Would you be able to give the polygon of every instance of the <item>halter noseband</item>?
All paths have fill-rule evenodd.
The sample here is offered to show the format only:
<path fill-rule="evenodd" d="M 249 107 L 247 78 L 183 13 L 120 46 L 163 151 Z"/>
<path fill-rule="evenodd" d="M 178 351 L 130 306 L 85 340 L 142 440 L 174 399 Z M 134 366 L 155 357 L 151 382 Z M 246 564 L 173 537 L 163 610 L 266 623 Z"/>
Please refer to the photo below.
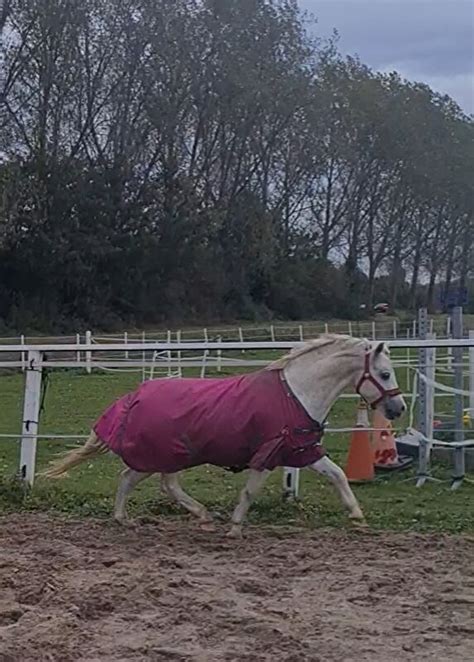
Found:
<path fill-rule="evenodd" d="M 374 376 L 371 371 L 370 360 L 372 351 L 368 350 L 365 355 L 364 371 L 356 387 L 356 391 L 369 405 L 373 410 L 386 396 L 391 397 L 396 396 L 401 394 L 401 390 L 398 388 L 386 389 Z M 366 380 L 376 387 L 380 394 L 380 397 L 369 403 L 365 397 L 361 394 L 361 389 Z"/>

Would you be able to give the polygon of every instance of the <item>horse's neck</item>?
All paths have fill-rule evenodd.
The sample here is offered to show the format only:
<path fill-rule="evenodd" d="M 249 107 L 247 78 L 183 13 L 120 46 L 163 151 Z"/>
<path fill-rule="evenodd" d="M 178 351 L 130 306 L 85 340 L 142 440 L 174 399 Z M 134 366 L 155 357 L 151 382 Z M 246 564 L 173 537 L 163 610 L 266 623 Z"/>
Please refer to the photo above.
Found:
<path fill-rule="evenodd" d="M 329 357 L 314 361 L 309 360 L 305 357 L 298 358 L 288 364 L 284 370 L 284 376 L 293 392 L 312 419 L 320 422 L 324 421 L 337 398 L 342 392 L 355 382 L 355 376 L 360 362 L 356 357 L 349 355 L 334 357 Z"/>

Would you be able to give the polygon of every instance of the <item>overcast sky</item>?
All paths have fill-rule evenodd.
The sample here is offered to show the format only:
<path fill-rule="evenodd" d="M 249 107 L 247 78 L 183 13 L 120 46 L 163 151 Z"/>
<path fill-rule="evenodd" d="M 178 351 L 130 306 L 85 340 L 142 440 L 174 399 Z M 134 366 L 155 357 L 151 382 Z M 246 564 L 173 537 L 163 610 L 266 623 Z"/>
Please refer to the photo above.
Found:
<path fill-rule="evenodd" d="M 384 71 L 397 70 L 404 78 L 425 82 L 438 92 L 450 94 L 467 113 L 474 113 L 474 0 L 298 0 L 301 8 L 312 11 L 318 19 L 317 34 L 321 36 L 329 36 L 335 27 L 340 35 L 339 49 L 344 53 L 358 54 L 363 61 L 372 67 Z"/>

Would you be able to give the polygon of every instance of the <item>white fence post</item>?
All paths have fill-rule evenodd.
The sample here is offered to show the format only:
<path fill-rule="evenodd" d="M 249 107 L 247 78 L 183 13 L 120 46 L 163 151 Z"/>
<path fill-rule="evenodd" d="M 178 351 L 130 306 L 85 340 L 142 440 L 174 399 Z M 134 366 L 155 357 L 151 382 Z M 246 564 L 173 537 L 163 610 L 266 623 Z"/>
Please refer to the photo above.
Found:
<path fill-rule="evenodd" d="M 143 350 L 142 355 L 142 382 L 146 381 L 146 364 L 145 366 L 146 360 L 146 350 Z M 142 343 L 145 344 L 146 340 L 146 334 L 144 330 L 142 333 Z"/>
<path fill-rule="evenodd" d="M 79 348 L 78 351 L 76 353 L 76 360 L 79 364 L 81 360 L 81 353 Z M 80 334 L 76 334 L 76 341 L 77 345 L 80 345 L 81 341 L 81 337 Z"/>
<path fill-rule="evenodd" d="M 172 356 L 171 351 L 172 350 L 168 350 L 167 354 L 168 362 L 168 377 L 171 377 L 172 374 L 171 365 L 170 366 Z M 167 337 L 166 341 L 168 344 L 171 343 L 171 330 L 167 330 Z"/>
<path fill-rule="evenodd" d="M 434 388 L 432 383 L 435 376 L 435 348 L 422 348 L 419 352 L 419 372 L 429 380 L 425 382 L 421 377 L 418 381 L 418 401 L 417 422 L 418 428 L 423 436 L 423 443 L 419 443 L 418 467 L 416 484 L 417 488 L 423 486 L 427 480 L 432 480 L 429 474 L 430 457 L 431 449 L 430 442 L 425 440 L 431 440 L 433 435 L 434 403 Z M 428 325 L 427 308 L 420 308 L 418 312 L 418 328 L 420 339 L 431 339 L 430 335 L 427 331 Z"/>
<path fill-rule="evenodd" d="M 217 353 L 217 371 L 220 372 L 222 371 L 222 350 L 218 348 Z M 217 338 L 217 340 L 220 344 L 222 341 L 222 337 L 220 334 Z"/>
<path fill-rule="evenodd" d="M 393 320 L 393 339 L 396 339 L 397 337 L 397 319 Z"/>
<path fill-rule="evenodd" d="M 203 378 L 205 377 L 206 365 L 207 358 L 209 355 L 209 350 L 205 349 L 204 348 L 202 364 L 201 368 L 200 377 Z M 203 333 L 205 342 L 208 343 L 209 340 L 207 328 L 204 328 Z"/>
<path fill-rule="evenodd" d="M 243 331 L 241 327 L 238 328 L 239 341 L 243 343 L 244 341 Z M 241 352 L 243 354 L 245 353 L 245 349 L 242 349 Z"/>
<path fill-rule="evenodd" d="M 178 367 L 178 374 L 180 378 L 182 376 L 181 361 L 182 356 L 181 351 L 177 351 Z M 181 343 L 182 333 L 179 329 L 176 333 L 176 341 L 179 346 Z M 171 367 L 169 369 L 171 372 Z"/>
<path fill-rule="evenodd" d="M 304 340 L 303 325 L 299 325 L 299 333 L 300 341 L 303 342 Z"/>
<path fill-rule="evenodd" d="M 411 358 L 410 349 L 408 346 L 406 349 L 406 387 L 407 391 L 410 390 L 411 384 L 411 377 L 410 373 L 411 363 Z"/>
<path fill-rule="evenodd" d="M 375 340 L 376 338 L 376 328 L 374 320 L 372 323 L 372 339 Z"/>
<path fill-rule="evenodd" d="M 454 426 L 455 424 L 454 438 L 455 442 L 460 443 L 464 441 L 464 398 L 461 393 L 457 393 L 454 397 Z M 456 489 L 462 484 L 465 473 L 465 447 L 459 446 L 453 450 L 453 481 L 451 487 L 452 491 Z M 453 380 L 454 388 L 462 391 L 464 387 L 463 362 L 463 347 L 456 347 L 453 349 L 454 367 L 454 378 Z M 455 339 L 463 339 L 463 314 L 462 307 L 457 306 L 452 309 L 452 334 Z"/>
<path fill-rule="evenodd" d="M 299 494 L 299 482 L 300 472 L 298 468 L 288 467 L 284 467 L 283 474 L 283 483 L 284 497 L 288 499 L 294 499 L 298 498 Z"/>
<path fill-rule="evenodd" d="M 86 373 L 91 374 L 92 355 L 91 351 L 87 351 L 85 352 L 86 362 Z M 86 345 L 91 345 L 92 343 L 92 335 L 91 331 L 86 331 L 85 337 Z"/>
<path fill-rule="evenodd" d="M 20 477 L 30 485 L 33 485 L 35 473 L 37 437 L 38 431 L 41 397 L 42 368 L 40 364 L 42 359 L 42 352 L 31 350 L 28 353 L 28 361 L 26 369 L 25 391 L 24 396 L 22 430 L 20 457 Z"/>
<path fill-rule="evenodd" d="M 275 335 L 274 326 L 272 325 L 270 325 L 270 331 L 271 341 L 274 342 L 275 342 Z"/>
<path fill-rule="evenodd" d="M 426 393 L 426 431 L 425 436 L 432 440 L 433 435 L 434 421 L 435 387 L 431 384 L 427 384 Z M 432 382 L 435 382 L 436 378 L 436 348 L 430 348 L 426 350 L 426 365 L 425 372 L 426 378 Z M 436 339 L 436 334 L 432 333 L 427 333 L 427 340 Z"/>
<path fill-rule="evenodd" d="M 470 393 L 469 400 L 469 407 L 470 415 L 471 419 L 474 419 L 474 347 L 469 347 L 469 389 Z M 469 330 L 469 338 L 474 340 L 474 330 Z"/>
<path fill-rule="evenodd" d="M 128 343 L 128 333 L 126 330 L 124 333 L 124 344 L 127 345 Z M 128 360 L 129 358 L 129 352 L 126 350 L 125 349 L 124 356 L 125 360 Z"/>
<path fill-rule="evenodd" d="M 348 335 L 351 336 L 353 335 L 352 327 L 352 323 L 350 320 L 348 323 Z"/>
<path fill-rule="evenodd" d="M 326 335 L 329 334 L 329 328 L 328 323 L 325 323 L 324 328 L 325 326 L 325 333 Z"/>
<path fill-rule="evenodd" d="M 24 371 L 26 367 L 26 354 L 25 352 L 21 352 L 22 371 Z M 25 345 L 25 336 L 22 334 L 20 337 L 20 343 L 21 345 Z"/>

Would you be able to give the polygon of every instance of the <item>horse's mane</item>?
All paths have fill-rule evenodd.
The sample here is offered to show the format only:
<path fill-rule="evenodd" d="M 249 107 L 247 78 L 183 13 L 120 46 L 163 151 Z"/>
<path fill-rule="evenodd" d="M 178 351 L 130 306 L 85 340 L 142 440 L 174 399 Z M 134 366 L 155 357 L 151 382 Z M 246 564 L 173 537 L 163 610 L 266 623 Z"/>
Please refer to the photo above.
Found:
<path fill-rule="evenodd" d="M 363 339 L 341 334 L 323 334 L 318 338 L 307 341 L 302 346 L 294 348 L 287 354 L 266 366 L 266 370 L 279 370 L 285 368 L 288 364 L 296 359 L 309 353 L 319 354 L 321 359 L 333 354 L 352 350 L 357 346 L 366 346 L 367 341 Z"/>

